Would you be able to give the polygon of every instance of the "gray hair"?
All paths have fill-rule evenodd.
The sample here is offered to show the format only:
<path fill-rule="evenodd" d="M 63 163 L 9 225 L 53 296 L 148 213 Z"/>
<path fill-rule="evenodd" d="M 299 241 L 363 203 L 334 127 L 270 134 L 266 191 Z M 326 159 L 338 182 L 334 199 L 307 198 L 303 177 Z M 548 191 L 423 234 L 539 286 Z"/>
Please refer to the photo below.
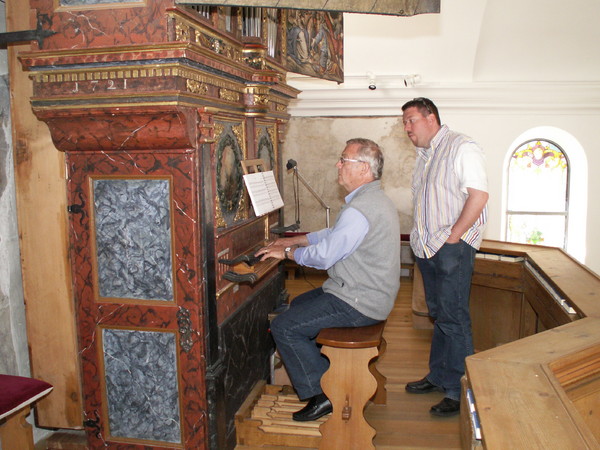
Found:
<path fill-rule="evenodd" d="M 381 179 L 384 163 L 384 156 L 378 144 L 371 140 L 363 138 L 354 138 L 347 141 L 346 144 L 349 145 L 358 144 L 359 146 L 357 153 L 358 159 L 368 163 L 374 179 Z"/>

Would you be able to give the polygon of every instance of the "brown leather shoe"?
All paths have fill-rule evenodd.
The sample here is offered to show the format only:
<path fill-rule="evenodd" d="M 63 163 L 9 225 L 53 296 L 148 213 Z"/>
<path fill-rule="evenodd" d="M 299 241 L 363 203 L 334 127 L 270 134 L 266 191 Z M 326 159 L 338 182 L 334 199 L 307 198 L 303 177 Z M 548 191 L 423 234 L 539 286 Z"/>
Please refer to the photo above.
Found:
<path fill-rule="evenodd" d="M 430 412 L 432 415 L 444 417 L 452 416 L 458 414 L 460 411 L 460 401 L 451 399 L 446 397 L 437 404 L 431 407 Z"/>
<path fill-rule="evenodd" d="M 426 378 L 416 381 L 407 383 L 405 390 L 410 393 L 417 394 L 424 394 L 432 392 L 444 392 L 443 388 L 437 386 L 433 384 Z"/>

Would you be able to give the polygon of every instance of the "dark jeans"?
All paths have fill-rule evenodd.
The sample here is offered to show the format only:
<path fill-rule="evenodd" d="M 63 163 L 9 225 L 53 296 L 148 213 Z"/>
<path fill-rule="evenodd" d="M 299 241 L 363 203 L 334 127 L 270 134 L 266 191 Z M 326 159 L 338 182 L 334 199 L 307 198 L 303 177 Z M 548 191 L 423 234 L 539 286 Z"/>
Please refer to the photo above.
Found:
<path fill-rule="evenodd" d="M 426 300 L 430 315 L 434 320 L 434 329 L 430 353 L 428 381 L 445 389 L 446 397 L 456 400 L 460 400 L 461 385 L 460 380 L 465 371 L 465 358 L 473 353 L 473 349 L 469 300 L 471 281 L 476 250 L 462 240 L 455 244 L 446 244 L 430 259 L 416 258 L 417 264 L 422 274 Z"/>
<path fill-rule="evenodd" d="M 380 322 L 362 314 L 345 302 L 333 295 L 324 292 L 322 288 L 318 288 L 297 296 L 291 303 L 290 308 L 271 321 L 271 332 L 293 385 L 300 399 L 306 399 L 323 392 L 319 382 L 329 366 L 329 361 L 320 353 L 320 349 L 315 340 L 320 330 L 325 328 L 340 327 L 356 327 L 373 325 Z"/>

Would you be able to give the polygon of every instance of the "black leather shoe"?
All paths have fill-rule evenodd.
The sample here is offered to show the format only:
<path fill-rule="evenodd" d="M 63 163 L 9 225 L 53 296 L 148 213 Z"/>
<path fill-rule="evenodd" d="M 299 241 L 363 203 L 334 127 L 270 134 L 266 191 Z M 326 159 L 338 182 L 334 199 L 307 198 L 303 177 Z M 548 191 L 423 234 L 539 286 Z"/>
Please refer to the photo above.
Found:
<path fill-rule="evenodd" d="M 451 399 L 446 397 L 441 401 L 437 404 L 431 407 L 430 412 L 432 415 L 445 417 L 450 416 L 457 415 L 460 411 L 460 401 Z"/>
<path fill-rule="evenodd" d="M 299 421 L 303 422 L 316 420 L 325 415 L 332 412 L 332 404 L 325 394 L 322 393 L 310 398 L 307 404 L 303 408 L 292 415 L 294 421 Z"/>
<path fill-rule="evenodd" d="M 422 379 L 414 382 L 410 382 L 405 386 L 405 390 L 410 393 L 417 394 L 423 394 L 433 392 L 444 392 L 443 388 L 437 386 L 431 383 L 426 377 Z"/>

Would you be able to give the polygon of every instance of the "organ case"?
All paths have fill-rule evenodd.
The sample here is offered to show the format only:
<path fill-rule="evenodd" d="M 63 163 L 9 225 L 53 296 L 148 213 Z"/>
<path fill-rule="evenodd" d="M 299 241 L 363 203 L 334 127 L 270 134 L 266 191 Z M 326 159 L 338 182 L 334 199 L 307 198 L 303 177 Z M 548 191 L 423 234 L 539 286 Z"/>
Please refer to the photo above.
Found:
<path fill-rule="evenodd" d="M 270 49 L 266 41 L 282 42 L 281 11 L 253 9 L 249 19 L 242 8 L 206 7 L 196 10 L 165 0 L 114 3 L 41 0 L 30 2 L 45 25 L 57 32 L 40 50 L 20 55 L 21 62 L 33 81 L 32 107 L 36 116 L 47 124 L 57 149 L 65 152 L 71 259 L 79 349 L 78 357 L 82 368 L 82 422 L 90 447 L 233 448 L 235 441 L 234 415 L 257 380 L 268 378 L 272 344 L 268 331 L 268 313 L 284 300 L 283 274 L 275 262 L 258 263 L 258 277 L 250 282 L 229 281 L 223 276 L 229 267 L 220 261 L 251 253 L 271 237 L 271 228 L 283 223 L 279 210 L 256 218 L 243 185 L 241 161 L 261 157 L 280 179 L 280 146 L 288 116 L 286 107 L 299 92 L 285 84 L 285 70 L 281 64 L 281 44 Z M 259 33 L 244 33 L 248 20 Z M 275 17 L 276 28 L 265 26 Z M 42 426 L 56 427 L 49 418 Z"/>

